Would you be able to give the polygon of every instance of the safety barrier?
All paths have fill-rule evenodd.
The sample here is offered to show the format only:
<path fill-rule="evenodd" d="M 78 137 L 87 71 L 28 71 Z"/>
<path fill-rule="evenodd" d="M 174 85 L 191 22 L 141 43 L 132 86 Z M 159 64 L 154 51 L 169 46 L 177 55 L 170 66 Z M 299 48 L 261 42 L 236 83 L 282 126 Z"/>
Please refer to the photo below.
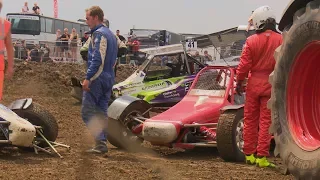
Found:
<path fill-rule="evenodd" d="M 66 62 L 83 63 L 80 51 L 82 44 L 79 40 L 77 43 L 64 42 L 62 41 L 40 41 L 39 44 L 22 44 L 21 41 L 13 42 L 14 46 L 14 57 L 18 59 L 35 61 L 40 62 L 44 62 L 50 60 L 57 62 Z M 198 49 L 200 56 L 196 57 L 195 58 L 204 63 L 208 60 L 204 56 L 204 50 L 208 51 L 212 58 L 211 62 L 212 61 L 225 59 L 224 60 L 228 61 L 238 61 L 240 56 L 242 52 L 242 48 L 240 45 L 239 47 L 232 45 L 225 45 L 222 47 L 218 47 L 218 51 L 213 54 L 211 50 L 215 47 L 209 47 L 205 49 Z M 118 59 L 118 64 L 129 64 L 135 61 L 134 64 L 141 65 L 146 58 L 146 55 L 142 52 L 137 52 L 139 53 L 129 54 Z M 187 53 L 194 57 L 196 49 L 195 50 Z M 158 47 L 159 48 L 164 48 L 163 47 Z M 157 47 L 153 48 L 157 49 Z"/>
<path fill-rule="evenodd" d="M 71 62 L 82 63 L 83 61 L 80 54 L 81 42 L 74 43 L 59 41 L 40 41 L 39 44 L 23 44 L 20 42 L 15 42 L 13 43 L 14 49 L 14 57 L 18 59 L 26 60 L 30 61 L 43 62 L 50 60 L 57 62 Z"/>

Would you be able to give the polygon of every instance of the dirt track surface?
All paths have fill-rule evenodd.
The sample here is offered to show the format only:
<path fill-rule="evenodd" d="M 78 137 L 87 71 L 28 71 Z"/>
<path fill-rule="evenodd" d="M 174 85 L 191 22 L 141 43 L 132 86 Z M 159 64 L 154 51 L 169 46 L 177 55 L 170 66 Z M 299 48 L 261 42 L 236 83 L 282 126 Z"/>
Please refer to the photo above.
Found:
<path fill-rule="evenodd" d="M 197 179 L 293 179 L 292 176 L 284 176 L 278 171 L 266 169 L 262 169 L 240 163 L 227 163 L 220 159 L 216 150 L 212 149 L 203 149 L 186 151 L 170 149 L 162 147 L 154 147 L 147 145 L 143 148 L 145 152 L 131 153 L 119 150 L 109 144 L 109 150 L 108 157 L 104 157 L 97 155 L 89 155 L 82 152 L 91 146 L 93 141 L 80 117 L 80 106 L 77 101 L 69 96 L 69 89 L 68 85 L 70 76 L 82 76 L 81 71 L 77 69 L 77 65 L 37 64 L 16 64 L 16 73 L 14 78 L 11 82 L 7 81 L 3 103 L 7 105 L 12 101 L 16 99 L 29 97 L 33 98 L 35 102 L 47 107 L 50 112 L 55 116 L 58 121 L 60 130 L 58 138 L 58 142 L 66 143 L 72 147 L 70 152 L 60 148 L 58 149 L 64 157 L 64 159 L 53 157 L 43 153 L 38 155 L 16 149 L 2 150 L 0 154 L 0 179 L 114 179 Z M 127 68 L 126 72 L 132 72 L 131 68 Z M 279 164 L 279 159 L 275 159 L 276 163 Z"/>

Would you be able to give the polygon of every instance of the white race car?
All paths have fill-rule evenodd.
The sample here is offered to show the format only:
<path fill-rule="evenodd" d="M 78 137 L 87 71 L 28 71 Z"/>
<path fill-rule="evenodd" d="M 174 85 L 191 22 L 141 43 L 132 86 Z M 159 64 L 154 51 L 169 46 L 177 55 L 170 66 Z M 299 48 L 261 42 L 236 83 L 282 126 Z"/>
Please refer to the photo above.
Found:
<path fill-rule="evenodd" d="M 58 134 L 58 125 L 56 120 L 53 115 L 42 106 L 38 104 L 33 102 L 31 98 L 25 99 L 20 99 L 13 102 L 7 107 L 1 104 L 0 105 L 0 146 L 2 147 L 15 146 L 25 150 L 33 150 L 37 154 L 39 150 L 51 154 L 55 154 L 62 158 L 62 156 L 56 151 L 55 147 L 59 146 L 67 148 L 69 151 L 70 146 L 55 142 Z"/>

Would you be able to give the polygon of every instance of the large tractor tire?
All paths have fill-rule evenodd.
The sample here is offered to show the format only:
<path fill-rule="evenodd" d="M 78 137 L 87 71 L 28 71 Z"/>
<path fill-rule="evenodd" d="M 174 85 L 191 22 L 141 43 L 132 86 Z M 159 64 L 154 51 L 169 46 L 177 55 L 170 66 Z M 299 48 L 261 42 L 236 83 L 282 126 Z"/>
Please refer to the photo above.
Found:
<path fill-rule="evenodd" d="M 217 132 L 217 147 L 219 154 L 222 159 L 226 161 L 237 162 L 244 162 L 245 158 L 245 157 L 243 153 L 243 147 L 244 143 L 243 138 L 243 127 L 244 111 L 242 107 L 241 109 L 237 110 L 235 110 L 227 111 L 220 115 L 220 117 L 218 121 Z"/>
<path fill-rule="evenodd" d="M 292 25 L 285 28 L 283 32 L 283 44 L 275 51 L 276 66 L 274 71 L 270 76 L 269 81 L 272 85 L 272 94 L 268 106 L 272 112 L 272 124 L 269 131 L 274 134 L 274 138 L 276 143 L 275 156 L 280 155 L 288 172 L 292 174 L 299 179 L 320 179 L 320 105 L 319 101 L 320 99 L 320 38 L 320 0 L 315 0 L 310 2 L 304 7 L 297 11 L 294 16 Z"/>

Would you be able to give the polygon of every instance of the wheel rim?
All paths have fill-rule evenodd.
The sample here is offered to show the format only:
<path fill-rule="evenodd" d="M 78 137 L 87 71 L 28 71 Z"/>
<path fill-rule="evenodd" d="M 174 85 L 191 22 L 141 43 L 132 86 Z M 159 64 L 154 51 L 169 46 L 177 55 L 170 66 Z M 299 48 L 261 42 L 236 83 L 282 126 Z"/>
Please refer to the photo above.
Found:
<path fill-rule="evenodd" d="M 130 126 L 132 122 L 136 122 L 137 121 L 131 120 L 132 116 L 136 116 L 138 115 L 142 116 L 142 113 L 139 111 L 133 111 L 129 113 L 128 114 L 125 118 L 124 124 L 125 128 L 122 132 L 121 132 L 124 137 L 126 137 L 131 140 L 137 140 L 138 138 L 137 136 L 132 134 L 132 133 L 128 133 L 129 130 L 131 132 L 133 126 L 134 127 L 140 125 L 137 123 L 137 125 L 131 126 Z"/>
<path fill-rule="evenodd" d="M 236 142 L 237 146 L 242 153 L 243 151 L 244 142 L 243 137 L 243 126 L 244 128 L 243 118 L 237 123 L 236 134 Z"/>
<path fill-rule="evenodd" d="M 320 82 L 319 78 L 320 72 L 318 69 L 320 65 L 319 56 L 320 58 L 320 41 L 313 41 L 307 45 L 298 55 L 293 63 L 291 72 L 289 74 L 287 86 L 286 107 L 289 128 L 292 136 L 297 145 L 301 148 L 306 151 L 314 151 L 320 147 L 320 103 L 319 105 L 320 97 Z"/>

